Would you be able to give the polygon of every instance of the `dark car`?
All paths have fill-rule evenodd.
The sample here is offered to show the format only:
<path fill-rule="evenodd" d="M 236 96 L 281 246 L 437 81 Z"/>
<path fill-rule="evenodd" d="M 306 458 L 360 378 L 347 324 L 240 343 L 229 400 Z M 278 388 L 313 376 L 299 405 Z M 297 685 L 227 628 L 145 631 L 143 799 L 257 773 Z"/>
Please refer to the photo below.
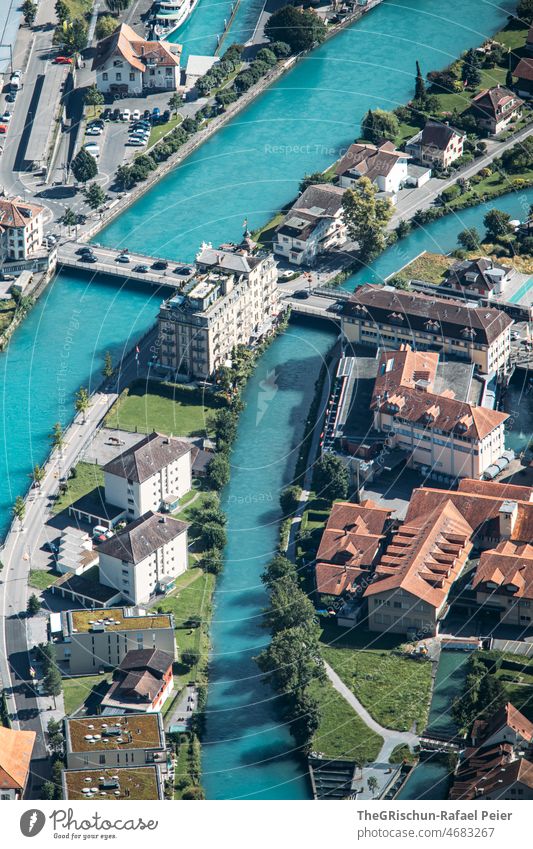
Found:
<path fill-rule="evenodd" d="M 110 120 L 112 115 L 112 111 L 110 107 L 106 107 L 103 111 L 100 116 L 103 121 Z"/>
<path fill-rule="evenodd" d="M 134 267 L 133 271 L 140 273 L 148 273 L 149 269 L 147 265 L 142 264 Z"/>
<path fill-rule="evenodd" d="M 183 267 L 177 267 L 173 270 L 175 274 L 185 275 L 189 275 L 191 271 L 190 267 L 185 266 L 181 266 Z"/>
<path fill-rule="evenodd" d="M 152 113 L 152 119 L 155 120 L 159 120 L 161 113 L 159 108 L 158 107 L 154 107 Z"/>
<path fill-rule="evenodd" d="M 164 270 L 168 268 L 168 262 L 163 260 L 158 260 L 152 264 L 152 268 L 156 270 Z"/>
<path fill-rule="evenodd" d="M 151 117 L 151 113 L 152 114 L 150 109 L 145 109 L 143 113 L 143 119 L 149 121 Z"/>
<path fill-rule="evenodd" d="M 167 123 L 170 119 L 171 115 L 170 110 L 166 109 L 162 114 L 161 119 L 162 122 Z"/>
<path fill-rule="evenodd" d="M 76 254 L 79 255 L 84 255 L 88 254 L 90 255 L 94 255 L 94 251 L 90 247 L 86 246 L 83 246 L 77 249 Z"/>
<path fill-rule="evenodd" d="M 120 109 L 116 108 L 112 111 L 111 116 L 111 120 L 113 121 L 117 121 L 120 119 L 121 111 Z"/>
<path fill-rule="evenodd" d="M 306 290 L 299 290 L 294 292 L 293 297 L 297 299 L 305 299 L 309 298 L 309 292 Z"/>
<path fill-rule="evenodd" d="M 84 253 L 79 257 L 79 261 L 87 262 L 91 263 L 95 263 L 98 261 L 97 260 L 96 256 L 92 253 Z"/>
<path fill-rule="evenodd" d="M 13 103 L 15 102 L 17 93 L 16 91 L 12 91 L 7 94 L 5 98 L 6 102 Z"/>
<path fill-rule="evenodd" d="M 56 554 L 59 552 L 59 548 L 57 544 L 52 542 L 45 542 L 44 546 L 43 544 L 43 549 L 54 554 Z"/>

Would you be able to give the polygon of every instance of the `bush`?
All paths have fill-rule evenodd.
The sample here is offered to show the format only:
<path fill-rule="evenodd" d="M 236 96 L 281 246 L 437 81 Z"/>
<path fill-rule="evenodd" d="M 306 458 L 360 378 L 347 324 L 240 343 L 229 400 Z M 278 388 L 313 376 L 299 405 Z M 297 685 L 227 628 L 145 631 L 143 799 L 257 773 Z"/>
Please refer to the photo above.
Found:
<path fill-rule="evenodd" d="M 198 664 L 200 658 L 200 654 L 198 650 L 192 649 L 184 649 L 181 655 L 181 662 L 186 666 L 190 668 Z"/>
<path fill-rule="evenodd" d="M 297 509 L 300 503 L 301 487 L 294 485 L 285 487 L 280 495 L 280 505 L 284 516 L 292 515 Z"/>
<path fill-rule="evenodd" d="M 441 198 L 444 203 L 448 203 L 460 194 L 460 190 L 457 185 L 453 185 L 443 190 L 441 194 Z"/>

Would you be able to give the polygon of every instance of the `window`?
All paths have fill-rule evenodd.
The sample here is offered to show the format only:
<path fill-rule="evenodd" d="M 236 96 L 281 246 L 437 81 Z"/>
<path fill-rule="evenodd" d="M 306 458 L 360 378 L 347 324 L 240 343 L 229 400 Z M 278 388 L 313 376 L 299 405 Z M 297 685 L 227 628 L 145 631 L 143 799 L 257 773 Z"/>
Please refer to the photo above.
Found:
<path fill-rule="evenodd" d="M 135 79 L 135 75 L 134 73 L 130 73 L 129 76 L 130 81 L 134 81 Z"/>
<path fill-rule="evenodd" d="M 117 72 L 116 75 L 116 80 L 120 82 L 122 77 L 120 72 Z"/>
<path fill-rule="evenodd" d="M 101 754 L 100 756 L 99 754 L 99 764 L 105 764 L 106 760 L 106 758 L 105 754 Z"/>
<path fill-rule="evenodd" d="M 109 80 L 108 79 L 108 73 L 106 72 L 105 71 L 102 75 L 102 79 L 105 81 Z"/>

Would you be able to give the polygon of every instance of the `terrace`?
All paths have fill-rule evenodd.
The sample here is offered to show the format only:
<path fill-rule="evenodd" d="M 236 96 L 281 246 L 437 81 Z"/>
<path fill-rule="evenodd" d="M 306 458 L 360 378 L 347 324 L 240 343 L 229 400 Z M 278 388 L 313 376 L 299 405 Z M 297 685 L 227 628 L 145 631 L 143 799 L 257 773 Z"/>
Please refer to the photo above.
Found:
<path fill-rule="evenodd" d="M 66 720 L 66 728 L 70 752 L 77 753 L 101 749 L 110 750 L 151 749 L 160 749 L 165 747 L 163 731 L 160 721 L 159 714 L 132 714 L 121 717 L 86 717 L 82 719 L 71 718 Z"/>
<path fill-rule="evenodd" d="M 158 770 L 154 765 L 143 767 L 133 767 L 85 770 L 64 770 L 62 774 L 63 778 L 63 794 L 65 799 L 72 800 L 79 800 L 104 797 L 108 800 L 157 800 L 163 798 L 162 788 Z"/>

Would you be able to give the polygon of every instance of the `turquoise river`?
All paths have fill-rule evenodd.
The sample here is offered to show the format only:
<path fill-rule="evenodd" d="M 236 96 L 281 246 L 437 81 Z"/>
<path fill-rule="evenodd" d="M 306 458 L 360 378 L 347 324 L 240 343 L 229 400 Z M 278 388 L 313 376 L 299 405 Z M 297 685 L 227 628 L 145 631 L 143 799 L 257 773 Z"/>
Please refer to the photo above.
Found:
<path fill-rule="evenodd" d="M 513 3 L 494 4 L 480 0 L 451 0 L 444 5 L 432 0 L 385 0 L 384 4 L 302 62 L 97 237 L 100 242 L 169 257 L 192 259 L 203 239 L 218 243 L 240 235 L 244 218 L 257 227 L 295 195 L 302 174 L 325 168 L 357 134 L 361 117 L 368 107 L 393 107 L 412 96 L 415 58 L 425 71 L 445 65 L 463 49 L 478 43 L 504 23 Z M 305 765 L 293 754 L 291 738 L 280 719 L 275 696 L 262 682 L 253 658 L 269 640 L 260 620 L 266 597 L 258 577 L 274 549 L 278 531 L 278 493 L 290 478 L 316 374 L 335 337 L 333 328 L 293 325 L 265 353 L 246 390 L 247 406 L 240 423 L 232 463 L 232 479 L 223 496 L 229 532 L 225 571 L 216 589 L 203 781 L 209 798 L 309 799 L 309 787 Z M 141 289 L 61 274 L 54 281 L 0 356 L 2 380 L 2 443 L 0 451 L 0 506 L 5 530 L 15 496 L 27 489 L 30 468 L 45 457 L 52 423 L 70 421 L 74 394 L 79 386 L 97 384 L 105 350 L 110 348 L 116 361 L 154 321 L 159 298 Z M 454 248 L 457 232 L 467 224 L 480 224 L 484 210 L 478 209 L 445 219 L 415 233 L 382 256 L 362 277 L 383 277 L 426 247 Z M 212 40 L 229 6 L 202 0 L 181 37 L 191 36 L 190 53 L 212 50 Z M 253 23 L 252 3 L 243 3 L 235 21 L 235 35 L 243 41 Z M 498 200 L 498 205 L 519 215 L 531 200 L 529 194 Z M 202 27 L 202 9 L 212 16 L 210 27 Z"/>

